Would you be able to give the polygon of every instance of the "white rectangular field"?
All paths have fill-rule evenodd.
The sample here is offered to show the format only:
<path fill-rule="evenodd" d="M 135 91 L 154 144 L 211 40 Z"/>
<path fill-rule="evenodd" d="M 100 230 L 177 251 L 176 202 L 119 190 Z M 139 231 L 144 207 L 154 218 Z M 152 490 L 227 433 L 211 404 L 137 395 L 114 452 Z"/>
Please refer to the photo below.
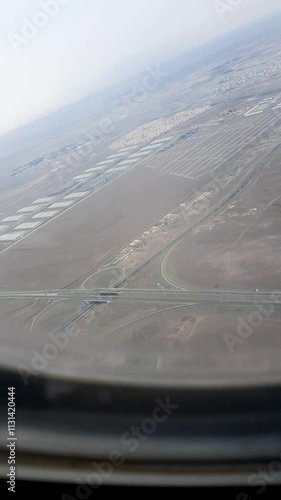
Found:
<path fill-rule="evenodd" d="M 49 209 L 66 208 L 70 206 L 75 202 L 73 201 L 61 201 L 63 202 L 59 202 L 54 204 L 49 207 Z"/>
<path fill-rule="evenodd" d="M 114 155 L 109 156 L 108 158 L 110 159 L 114 159 L 114 160 L 119 158 L 125 156 L 125 152 L 121 153 L 118 153 Z"/>
<path fill-rule="evenodd" d="M 0 237 L 0 242 L 14 242 L 16 241 L 26 233 L 22 232 L 17 232 L 15 233 L 7 233 L 1 236 Z"/>
<path fill-rule="evenodd" d="M 159 140 L 151 142 L 153 143 L 151 144 L 156 144 L 166 142 L 174 138 L 172 137 L 174 136 L 168 136 L 170 137 L 163 138 Z"/>
<path fill-rule="evenodd" d="M 162 147 L 162 144 L 158 143 L 159 144 L 151 144 L 148 146 L 142 149 L 143 152 L 154 150 Z"/>
<path fill-rule="evenodd" d="M 90 173 L 86 174 L 84 174 L 74 177 L 73 180 L 84 180 L 90 177 L 91 177 L 92 174 Z"/>
<path fill-rule="evenodd" d="M 40 224 L 40 222 L 26 222 L 28 223 L 23 223 L 16 227 L 15 230 L 31 230 L 37 228 Z"/>
<path fill-rule="evenodd" d="M 60 212 L 56 211 L 44 211 L 46 212 L 41 212 L 33 216 L 32 219 L 36 218 L 43 219 L 51 218 L 58 214 Z"/>
<path fill-rule="evenodd" d="M 115 160 L 113 159 L 109 160 L 108 160 L 98 163 L 97 166 L 103 166 L 111 164 L 115 162 Z"/>
<path fill-rule="evenodd" d="M 132 164 L 140 160 L 138 159 L 140 158 L 136 158 L 134 159 L 129 160 L 131 159 L 129 159 L 124 161 L 118 164 L 121 165 L 127 165 Z"/>
<path fill-rule="evenodd" d="M 94 173 L 99 171 L 104 170 L 104 167 L 95 167 L 88 169 L 84 172 L 89 172 Z"/>
<path fill-rule="evenodd" d="M 37 205 L 43 204 L 41 205 L 51 203 L 54 199 L 54 197 L 47 197 L 45 198 L 38 199 L 33 202 L 33 204 L 39 204 Z"/>
<path fill-rule="evenodd" d="M 40 207 L 32 205 L 34 206 L 31 206 L 25 207 L 17 211 L 19 212 L 16 213 L 30 213 L 35 211 Z"/>
<path fill-rule="evenodd" d="M 135 158 L 148 155 L 148 153 L 149 155 L 151 151 L 147 151 L 149 150 L 145 151 L 141 151 L 132 155 L 131 157 L 130 155 L 130 159 L 133 158 Z"/>
<path fill-rule="evenodd" d="M 110 155 L 108 158 L 108 160 L 115 160 L 118 156 L 118 154 L 114 155 Z"/>
<path fill-rule="evenodd" d="M 10 216 L 2 220 L 1 222 L 17 222 L 23 219 L 25 217 L 22 215 L 17 215 L 13 216 Z"/>
<path fill-rule="evenodd" d="M 64 197 L 64 199 L 79 199 L 84 197 L 88 195 L 90 193 L 88 192 L 74 192 L 76 193 L 72 193 Z"/>

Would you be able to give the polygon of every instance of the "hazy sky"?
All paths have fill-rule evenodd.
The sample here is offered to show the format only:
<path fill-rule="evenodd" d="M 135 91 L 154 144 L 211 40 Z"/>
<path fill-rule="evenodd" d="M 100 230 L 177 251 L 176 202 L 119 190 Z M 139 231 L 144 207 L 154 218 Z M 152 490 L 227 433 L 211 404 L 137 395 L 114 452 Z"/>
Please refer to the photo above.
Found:
<path fill-rule="evenodd" d="M 30 121 L 34 118 L 49 112 L 82 96 L 99 87 L 110 71 L 127 60 L 135 54 L 143 54 L 143 65 L 151 54 L 156 58 L 176 51 L 215 37 L 238 26 L 270 13 L 281 6 L 280 0 L 7 0 L 2 0 L 0 23 L 0 133 Z M 220 16 L 214 4 L 221 6 L 222 15 Z M 111 82 L 106 79 L 108 86 Z"/>

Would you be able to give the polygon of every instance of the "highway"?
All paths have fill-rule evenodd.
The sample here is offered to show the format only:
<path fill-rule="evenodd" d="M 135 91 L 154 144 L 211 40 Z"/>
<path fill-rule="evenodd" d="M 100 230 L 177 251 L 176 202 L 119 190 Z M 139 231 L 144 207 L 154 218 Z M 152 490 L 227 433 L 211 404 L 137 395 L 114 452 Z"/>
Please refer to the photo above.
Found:
<path fill-rule="evenodd" d="M 88 289 L 90 290 L 78 289 L 48 290 L 34 291 L 0 291 L 0 300 L 53 300 L 62 299 L 67 300 L 82 301 L 88 304 L 108 303 L 113 301 L 124 302 L 144 302 L 199 305 L 206 303 L 220 303 L 228 305 L 270 304 L 281 305 L 281 292 L 261 292 L 219 291 L 208 290 L 202 291 L 168 290 L 149 289 L 102 288 L 98 289 Z"/>

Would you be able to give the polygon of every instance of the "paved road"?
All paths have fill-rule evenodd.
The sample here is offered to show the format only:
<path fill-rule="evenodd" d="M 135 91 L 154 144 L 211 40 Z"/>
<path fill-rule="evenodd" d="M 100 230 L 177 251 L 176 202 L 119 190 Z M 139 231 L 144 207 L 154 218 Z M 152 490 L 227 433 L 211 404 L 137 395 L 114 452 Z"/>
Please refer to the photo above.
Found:
<path fill-rule="evenodd" d="M 227 291 L 215 291 L 209 290 L 201 291 L 137 289 L 118 289 L 103 288 L 87 290 L 75 289 L 29 291 L 0 291 L 0 300 L 58 300 L 56 299 L 80 300 L 89 303 L 104 303 L 113 301 L 132 302 L 176 303 L 180 304 L 197 302 L 195 304 L 206 303 L 241 304 L 264 304 L 273 303 L 277 305 L 281 303 L 281 292 L 249 292 Z"/>

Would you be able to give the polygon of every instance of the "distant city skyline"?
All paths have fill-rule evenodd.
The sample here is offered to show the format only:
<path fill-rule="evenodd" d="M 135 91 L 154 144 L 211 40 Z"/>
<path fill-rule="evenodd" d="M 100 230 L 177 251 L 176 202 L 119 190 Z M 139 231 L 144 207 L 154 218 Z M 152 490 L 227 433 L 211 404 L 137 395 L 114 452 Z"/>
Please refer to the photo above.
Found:
<path fill-rule="evenodd" d="M 150 61 L 159 62 L 206 41 L 210 40 L 280 9 L 280 0 L 195 0 L 145 0 L 138 2 L 127 0 L 84 0 L 80 2 L 76 0 L 14 0 L 2 6 L 0 25 L 0 103 L 1 109 L 0 134 L 32 121 L 105 86 L 118 81 L 121 77 L 126 75 L 126 61 L 133 61 L 128 64 L 128 73 L 143 69 Z M 107 81 L 111 74 L 111 82 Z M 133 62 L 135 56 L 135 68 Z"/>

